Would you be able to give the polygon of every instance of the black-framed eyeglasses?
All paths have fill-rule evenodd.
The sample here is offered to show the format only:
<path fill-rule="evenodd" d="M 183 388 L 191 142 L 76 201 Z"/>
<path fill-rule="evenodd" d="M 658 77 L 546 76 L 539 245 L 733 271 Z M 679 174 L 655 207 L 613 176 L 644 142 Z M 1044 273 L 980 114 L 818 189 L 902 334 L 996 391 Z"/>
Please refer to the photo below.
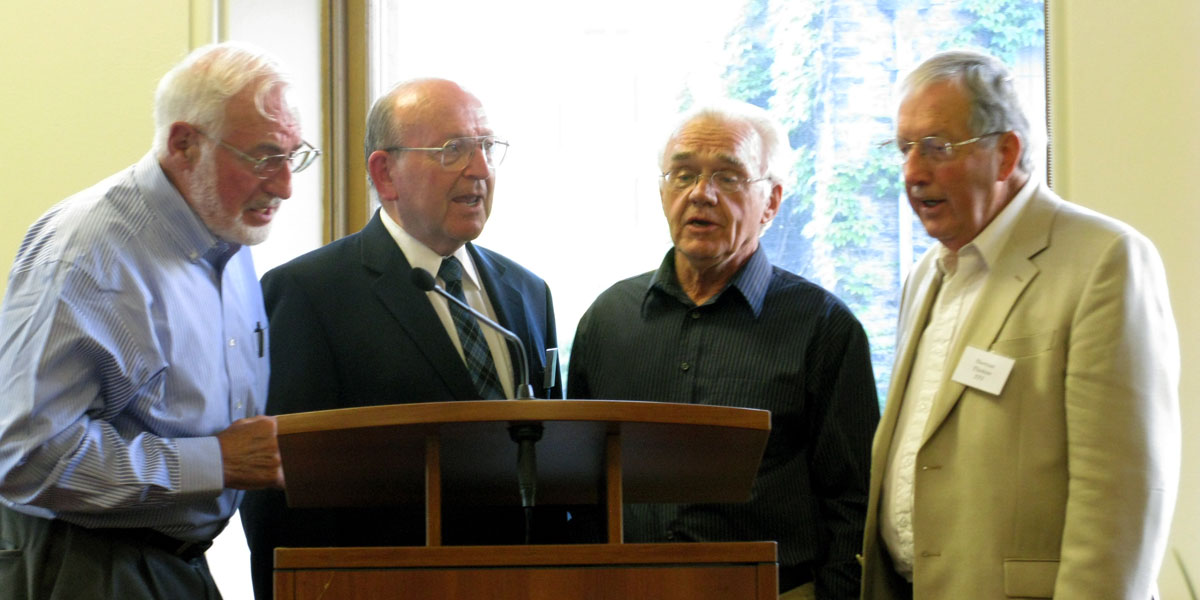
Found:
<path fill-rule="evenodd" d="M 381 149 L 387 152 L 402 151 L 413 151 L 436 152 L 440 153 L 440 163 L 443 168 L 449 170 L 456 170 L 464 168 L 469 162 L 477 149 L 481 149 L 487 166 L 492 169 L 496 168 L 503 162 L 509 145 L 507 141 L 492 135 L 486 136 L 462 137 L 448 140 L 440 147 L 414 147 L 392 146 Z"/>
<path fill-rule="evenodd" d="M 907 141 L 900 138 L 886 141 L 880 144 L 882 148 L 893 144 L 899 149 L 901 161 L 906 160 L 914 147 L 918 148 L 919 156 L 938 162 L 943 162 L 953 159 L 957 153 L 957 148 L 978 142 L 989 137 L 1006 133 L 1005 131 L 996 131 L 958 142 L 953 142 L 941 136 L 930 136 L 914 141 Z"/>
<path fill-rule="evenodd" d="M 739 193 L 744 191 L 749 184 L 769 180 L 768 176 L 752 179 L 736 171 L 730 170 L 719 170 L 711 172 L 706 179 L 724 193 Z M 689 167 L 677 167 L 661 174 L 665 186 L 673 191 L 680 192 L 690 189 L 705 178 L 702 171 Z"/>
<path fill-rule="evenodd" d="M 301 172 L 313 164 L 321 152 L 306 141 L 301 140 L 301 146 L 287 154 L 278 154 L 265 156 L 257 158 L 242 151 L 221 139 L 211 136 L 204 132 L 196 130 L 202 135 L 214 141 L 222 147 L 235 154 L 239 158 L 251 164 L 252 170 L 259 179 L 269 179 L 283 169 L 285 165 L 289 166 L 292 173 Z"/>

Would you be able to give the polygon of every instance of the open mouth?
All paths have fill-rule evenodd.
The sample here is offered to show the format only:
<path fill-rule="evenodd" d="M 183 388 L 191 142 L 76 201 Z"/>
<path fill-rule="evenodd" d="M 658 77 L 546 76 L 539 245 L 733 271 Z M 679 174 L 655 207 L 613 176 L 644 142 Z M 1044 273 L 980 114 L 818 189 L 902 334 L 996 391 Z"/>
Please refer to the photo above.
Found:
<path fill-rule="evenodd" d="M 454 197 L 453 201 L 457 203 L 464 204 L 468 206 L 475 206 L 482 202 L 483 198 L 481 195 L 475 195 L 466 195 Z"/>

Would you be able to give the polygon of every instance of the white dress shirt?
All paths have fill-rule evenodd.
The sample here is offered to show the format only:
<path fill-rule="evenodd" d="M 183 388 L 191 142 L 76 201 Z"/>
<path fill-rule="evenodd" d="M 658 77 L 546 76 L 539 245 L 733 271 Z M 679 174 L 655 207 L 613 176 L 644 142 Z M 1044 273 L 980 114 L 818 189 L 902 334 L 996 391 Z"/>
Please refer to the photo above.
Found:
<path fill-rule="evenodd" d="M 396 242 L 413 268 L 421 268 L 436 276 L 440 268 L 443 257 L 406 232 L 387 212 L 381 209 L 379 213 L 383 224 Z M 468 304 L 494 321 L 499 322 L 470 253 L 464 244 L 453 254 L 463 266 L 462 282 L 464 295 Z M 515 399 L 512 361 L 507 342 L 501 334 L 485 324 L 479 325 L 487 343 L 506 397 Z M 435 292 L 431 291 L 426 294 L 456 350 L 465 363 L 465 355 L 450 313 L 447 300 Z M 445 282 L 438 278 L 438 282 L 444 286 Z"/>
<path fill-rule="evenodd" d="M 948 380 L 960 357 L 947 356 L 956 336 L 970 315 L 989 272 L 989 265 L 995 264 L 1017 218 L 1038 185 L 1032 178 L 1011 201 L 976 238 L 955 253 L 938 242 L 928 251 L 940 253 L 936 263 L 941 284 L 920 340 L 903 399 L 884 475 L 881 503 L 881 535 L 892 557 L 896 571 L 909 581 L 913 581 L 914 535 L 912 520 L 917 454 L 924 440 L 926 426 L 937 393 Z"/>

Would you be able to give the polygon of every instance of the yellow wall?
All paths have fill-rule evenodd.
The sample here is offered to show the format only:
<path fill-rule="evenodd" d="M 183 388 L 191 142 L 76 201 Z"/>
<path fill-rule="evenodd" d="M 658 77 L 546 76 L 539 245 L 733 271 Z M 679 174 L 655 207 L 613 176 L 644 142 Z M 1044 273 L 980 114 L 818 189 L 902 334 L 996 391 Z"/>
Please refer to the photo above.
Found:
<path fill-rule="evenodd" d="M 1181 400 L 1184 425 L 1184 454 L 1181 486 L 1171 544 L 1180 552 L 1194 580 L 1200 575 L 1200 409 L 1195 402 L 1200 395 L 1200 314 L 1193 304 L 1200 295 L 1200 204 L 1195 176 L 1200 170 L 1200 49 L 1195 32 L 1200 31 L 1200 4 L 1194 0 L 1049 0 L 1050 12 L 1054 169 L 1055 188 L 1066 198 L 1133 224 L 1156 243 L 1166 263 L 1173 305 L 1181 339 L 1183 369 Z M 1189 597 L 1173 555 L 1169 553 L 1159 581 L 1164 600 L 1183 600 Z"/>
<path fill-rule="evenodd" d="M 42 212 L 61 199 L 138 160 L 148 150 L 152 136 L 152 97 L 157 80 L 190 49 L 190 0 L 106 0 L 102 2 L 31 2 L 4 0 L 0 24 L 0 178 L 0 294 L 4 290 L 11 263 L 26 229 Z"/>

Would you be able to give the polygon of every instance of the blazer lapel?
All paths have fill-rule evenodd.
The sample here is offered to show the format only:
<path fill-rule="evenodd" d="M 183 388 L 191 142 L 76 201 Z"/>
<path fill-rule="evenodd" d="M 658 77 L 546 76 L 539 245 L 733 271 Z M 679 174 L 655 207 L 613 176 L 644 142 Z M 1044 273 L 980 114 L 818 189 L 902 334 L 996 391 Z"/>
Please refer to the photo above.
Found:
<path fill-rule="evenodd" d="M 478 396 L 471 383 L 470 376 L 424 292 L 416 288 L 411 281 L 412 267 L 376 214 L 362 231 L 362 261 L 365 268 L 377 276 L 370 286 L 375 297 L 411 339 L 411 343 L 426 357 L 430 368 L 443 382 L 455 398 L 470 399 Z M 412 370 L 413 365 L 399 367 Z"/>
<path fill-rule="evenodd" d="M 1009 239 L 981 289 L 977 300 L 960 333 L 953 342 L 948 355 L 952 362 L 946 365 L 946 378 L 935 399 L 924 434 L 923 442 L 928 440 L 947 417 L 964 393 L 965 386 L 950 379 L 958 365 L 958 360 L 969 345 L 986 351 L 990 348 L 1027 287 L 1040 271 L 1031 259 L 1048 246 L 1050 227 L 1055 209 L 1052 203 L 1044 199 L 1039 188 L 1015 223 Z"/>
<path fill-rule="evenodd" d="M 935 255 L 931 253 L 912 272 L 902 296 L 904 304 L 897 330 L 896 359 L 889 384 L 887 397 L 874 445 L 875 460 L 881 465 L 886 459 L 891 447 L 902 399 L 904 395 L 918 344 L 929 317 L 932 306 L 940 288 L 942 277 L 935 264 Z M 878 469 L 878 473 L 881 478 L 884 469 Z M 910 304 L 914 310 L 905 310 Z"/>

